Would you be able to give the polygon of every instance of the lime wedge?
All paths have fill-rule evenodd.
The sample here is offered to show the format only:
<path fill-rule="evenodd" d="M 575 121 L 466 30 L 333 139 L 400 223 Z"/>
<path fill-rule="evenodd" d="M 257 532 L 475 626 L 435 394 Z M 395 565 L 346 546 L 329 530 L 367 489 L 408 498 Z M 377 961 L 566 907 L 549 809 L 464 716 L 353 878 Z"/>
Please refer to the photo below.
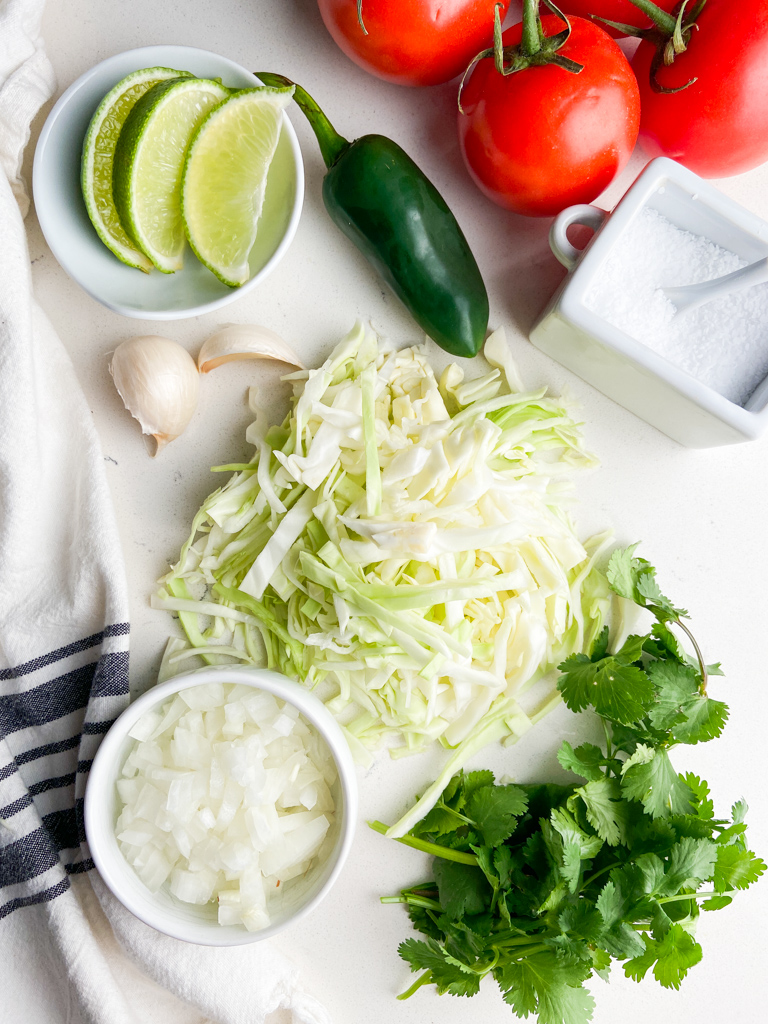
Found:
<path fill-rule="evenodd" d="M 116 146 L 113 170 L 113 191 L 116 208 L 124 228 L 134 244 L 164 273 L 171 273 L 182 268 L 185 237 L 181 214 L 180 189 L 183 168 L 188 145 L 196 130 L 209 113 L 230 95 L 230 91 L 217 81 L 192 78 L 178 78 L 153 86 L 135 105 L 127 117 Z"/>
<path fill-rule="evenodd" d="M 188 76 L 188 72 L 159 67 L 136 71 L 120 81 L 103 99 L 89 124 L 84 143 L 81 168 L 81 185 L 88 215 L 102 241 L 122 262 L 149 273 L 152 265 L 145 255 L 136 248 L 122 227 L 113 199 L 112 186 L 112 173 L 115 149 L 123 124 L 137 101 L 152 87 L 165 80 Z"/>
<path fill-rule="evenodd" d="M 235 92 L 203 122 L 189 147 L 182 183 L 182 213 L 187 237 L 196 256 L 224 283 L 233 287 L 243 284 L 250 276 L 248 257 L 255 240 L 263 205 L 268 172 L 279 138 L 284 110 L 292 98 L 294 88 L 282 89 L 259 87 Z"/>

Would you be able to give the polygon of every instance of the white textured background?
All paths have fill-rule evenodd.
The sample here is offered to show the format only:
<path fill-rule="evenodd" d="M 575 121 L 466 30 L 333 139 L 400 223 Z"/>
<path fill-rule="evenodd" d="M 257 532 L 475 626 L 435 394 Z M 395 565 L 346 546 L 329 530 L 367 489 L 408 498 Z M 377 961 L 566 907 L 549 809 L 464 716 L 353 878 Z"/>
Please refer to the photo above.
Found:
<path fill-rule="evenodd" d="M 764 645 L 768 620 L 767 546 L 768 440 L 706 451 L 685 450 L 607 399 L 533 348 L 526 339 L 529 326 L 565 273 L 547 248 L 548 221 L 522 219 L 493 207 L 471 184 L 461 162 L 454 129 L 455 86 L 407 90 L 371 78 L 340 54 L 322 25 L 314 0 L 66 0 L 50 0 L 43 29 L 61 92 L 80 74 L 111 54 L 149 44 L 184 44 L 214 50 L 253 70 L 274 70 L 295 78 L 315 96 L 341 133 L 351 138 L 375 130 L 401 142 L 443 193 L 466 231 L 490 290 L 492 326 L 505 325 L 526 384 L 570 387 L 582 405 L 587 439 L 603 468 L 580 484 L 577 519 L 583 534 L 613 524 L 619 543 L 642 540 L 642 553 L 657 566 L 662 588 L 688 609 L 707 658 L 723 662 L 727 678 L 713 681 L 711 692 L 731 705 L 732 720 L 721 740 L 677 754 L 676 767 L 708 777 L 721 810 L 742 795 L 750 802 L 752 847 L 768 858 L 768 801 L 763 754 L 767 711 Z M 137 692 L 151 685 L 171 621 L 147 605 L 154 580 L 176 554 L 202 498 L 219 483 L 207 467 L 245 458 L 246 388 L 253 383 L 282 419 L 286 392 L 275 370 L 248 363 L 225 365 L 202 382 L 201 407 L 186 433 L 155 462 L 147 458 L 135 424 L 124 411 L 106 370 L 114 345 L 135 333 L 160 333 L 177 339 L 195 355 L 203 339 L 224 321 L 261 323 L 281 333 L 312 365 L 323 357 L 357 317 L 367 317 L 398 345 L 420 340 L 406 314 L 347 240 L 332 226 L 321 205 L 323 164 L 307 125 L 298 112 L 291 114 L 304 152 L 307 181 L 304 215 L 285 261 L 259 289 L 219 314 L 164 324 L 124 320 L 91 300 L 58 268 L 31 213 L 28 222 L 37 294 L 72 355 L 102 437 L 131 586 L 133 684 Z M 361 779 L 362 823 L 350 860 L 336 889 L 310 919 L 285 933 L 278 944 L 303 967 L 307 987 L 327 1004 L 337 1024 L 386 1024 L 500 1024 L 514 1019 L 490 980 L 471 1002 L 422 990 L 405 1004 L 393 1000 L 410 982 L 409 971 L 396 955 L 397 944 L 410 933 L 407 918 L 398 906 L 379 906 L 378 898 L 417 880 L 425 873 L 421 856 L 369 832 L 364 818 L 392 819 L 433 774 L 437 760 L 430 755 L 395 763 L 384 757 Z M 716 915 L 704 915 L 698 932 L 705 956 L 678 993 L 661 990 L 651 978 L 638 987 L 616 970 L 610 985 L 595 981 L 596 1024 L 646 1024 L 651 1019 L 688 1024 L 722 1021 L 763 1022 L 768 998 L 763 932 L 768 906 L 768 880 Z M 516 748 L 488 750 L 474 761 L 525 781 L 553 774 L 559 735 L 577 739 L 589 725 L 561 709 Z M 722 190 L 768 220 L 768 167 L 721 183 Z M 610 209 L 646 161 L 639 155 L 600 203 Z"/>

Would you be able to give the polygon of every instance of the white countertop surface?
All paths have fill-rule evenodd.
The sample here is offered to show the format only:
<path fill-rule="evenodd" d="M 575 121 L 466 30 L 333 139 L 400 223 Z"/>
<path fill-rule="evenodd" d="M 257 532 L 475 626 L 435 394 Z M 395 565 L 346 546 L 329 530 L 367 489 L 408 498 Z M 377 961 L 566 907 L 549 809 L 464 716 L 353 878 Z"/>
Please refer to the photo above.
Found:
<path fill-rule="evenodd" d="M 492 327 L 503 325 L 527 386 L 569 387 L 582 407 L 588 444 L 601 460 L 601 469 L 580 482 L 576 520 L 583 535 L 613 525 L 619 544 L 642 541 L 641 553 L 657 566 L 662 588 L 690 611 L 692 625 L 709 661 L 721 660 L 727 676 L 713 681 L 709 692 L 730 704 L 732 718 L 721 740 L 677 752 L 675 767 L 705 776 L 721 809 L 743 796 L 750 803 L 751 847 L 768 857 L 768 793 L 761 758 L 768 707 L 762 652 L 768 614 L 768 440 L 704 451 L 684 449 L 606 398 L 532 347 L 526 337 L 532 322 L 564 274 L 547 246 L 548 221 L 520 218 L 496 208 L 475 189 L 463 168 L 454 128 L 455 85 L 413 91 L 368 77 L 339 52 L 322 25 L 314 0 L 129 0 L 50 0 L 42 28 L 61 91 L 95 63 L 113 54 L 147 44 L 172 43 L 211 49 L 249 68 L 282 72 L 307 87 L 345 137 L 380 131 L 401 143 L 443 193 L 464 228 L 490 290 Z M 118 342 L 138 332 L 172 336 L 194 353 L 221 322 L 262 323 L 284 336 L 311 366 L 319 362 L 358 317 L 367 318 L 398 345 L 422 340 L 407 314 L 327 216 L 321 202 L 322 159 L 306 122 L 296 110 L 291 115 L 303 150 L 306 170 L 306 203 L 297 235 L 284 261 L 260 287 L 219 314 L 164 324 L 126 320 L 90 299 L 57 266 L 31 213 L 27 221 L 36 294 L 71 353 L 101 437 L 120 530 L 130 585 L 132 686 L 138 693 L 152 684 L 167 635 L 177 627 L 167 614 L 150 610 L 147 596 L 186 536 L 195 510 L 219 481 L 208 466 L 248 458 L 246 390 L 252 385 L 281 419 L 288 391 L 276 368 L 248 362 L 226 365 L 201 381 L 201 405 L 187 432 L 156 460 L 150 459 L 108 376 L 108 357 Z M 490 978 L 470 1002 L 423 989 L 405 1003 L 394 999 L 413 979 L 395 949 L 411 932 L 404 910 L 377 901 L 422 877 L 426 858 L 367 830 L 365 819 L 393 820 L 434 773 L 440 753 L 395 762 L 383 754 L 367 773 L 360 772 L 361 818 L 353 851 L 336 888 L 310 918 L 282 934 L 277 945 L 300 966 L 307 988 L 327 1005 L 336 1024 L 470 1024 L 508 1024 L 515 1019 Z M 697 935 L 705 954 L 677 992 L 661 989 L 651 977 L 637 987 L 615 967 L 610 984 L 595 980 L 595 1024 L 644 1024 L 653 1019 L 684 1024 L 737 1020 L 747 1024 L 764 1020 L 768 986 L 762 931 L 768 910 L 768 881 L 764 880 L 717 915 L 703 915 Z M 525 782 L 556 775 L 555 752 L 561 735 L 577 742 L 590 726 L 561 707 L 516 747 L 488 749 L 472 761 Z M 768 220 L 768 165 L 719 184 L 723 191 Z M 646 162 L 639 154 L 599 203 L 610 209 Z M 36 122 L 35 138 L 50 104 Z"/>

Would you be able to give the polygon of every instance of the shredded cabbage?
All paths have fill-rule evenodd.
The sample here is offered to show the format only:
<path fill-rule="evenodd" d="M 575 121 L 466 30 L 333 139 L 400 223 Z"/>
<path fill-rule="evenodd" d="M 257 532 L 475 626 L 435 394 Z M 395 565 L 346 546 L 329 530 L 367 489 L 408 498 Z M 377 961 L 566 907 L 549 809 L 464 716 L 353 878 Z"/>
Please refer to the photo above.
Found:
<path fill-rule="evenodd" d="M 338 718 L 359 761 L 370 759 L 369 751 L 385 743 L 393 755 L 420 751 L 435 740 L 457 749 L 450 761 L 452 771 L 487 738 L 519 738 L 552 704 L 556 692 L 551 686 L 537 710 L 524 711 L 519 697 L 569 654 L 588 648 L 602 626 L 610 601 L 608 586 L 594 564 L 609 538 L 580 543 L 565 506 L 575 470 L 595 466 L 567 405 L 541 391 L 523 392 L 502 331 L 488 338 L 484 353 L 491 372 L 466 382 L 460 367 L 451 364 L 437 381 L 422 346 L 395 351 L 381 343 L 371 328 L 358 323 L 320 368 L 288 375 L 295 388 L 291 411 L 282 425 L 268 428 L 259 412 L 246 434 L 255 456 L 202 504 L 176 567 L 165 577 L 152 605 L 177 613 L 188 641 L 167 656 L 174 666 L 197 653 L 211 663 L 265 663 L 315 689 Z"/>

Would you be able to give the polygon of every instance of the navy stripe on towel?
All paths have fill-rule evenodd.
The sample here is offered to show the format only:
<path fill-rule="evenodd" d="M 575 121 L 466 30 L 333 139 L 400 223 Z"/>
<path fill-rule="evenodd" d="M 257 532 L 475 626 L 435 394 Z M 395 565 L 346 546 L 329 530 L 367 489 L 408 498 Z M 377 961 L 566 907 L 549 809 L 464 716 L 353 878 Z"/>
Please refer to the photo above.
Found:
<path fill-rule="evenodd" d="M 106 627 L 103 631 L 78 641 L 13 668 L 0 670 L 0 681 L 19 677 L 30 673 L 73 655 L 92 648 L 102 643 L 105 638 L 128 635 L 130 631 L 129 623 L 120 623 Z"/>
<path fill-rule="evenodd" d="M 59 863 L 58 851 L 54 846 L 48 832 L 43 826 L 23 837 L 0 848 L 0 887 L 16 885 L 36 877 Z"/>
<path fill-rule="evenodd" d="M 29 896 L 16 898 L 3 905 L 0 905 L 0 919 L 1 919 L 17 909 L 33 905 L 51 901 L 69 889 L 70 885 L 68 878 L 64 878 L 54 886 L 39 893 L 36 893 Z"/>
<path fill-rule="evenodd" d="M 99 662 L 86 665 L 20 693 L 4 695 L 0 700 L 0 735 L 4 736 L 20 730 L 46 724 L 85 708 L 90 698 L 121 695 L 127 693 L 128 652 L 116 652 L 103 655 Z"/>

